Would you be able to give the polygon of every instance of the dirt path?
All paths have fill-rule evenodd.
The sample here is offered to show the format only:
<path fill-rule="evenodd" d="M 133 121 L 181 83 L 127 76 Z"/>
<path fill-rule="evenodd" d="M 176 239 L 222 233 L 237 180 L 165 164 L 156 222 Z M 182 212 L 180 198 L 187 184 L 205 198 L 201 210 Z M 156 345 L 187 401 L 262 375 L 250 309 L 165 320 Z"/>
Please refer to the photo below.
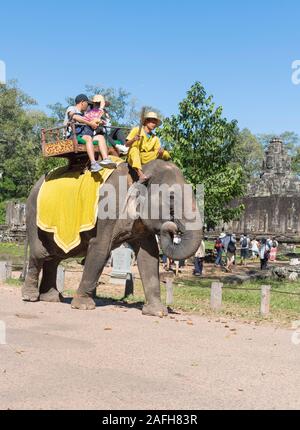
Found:
<path fill-rule="evenodd" d="M 292 331 L 252 325 L 245 325 L 231 321 L 210 321 L 206 318 L 196 316 L 174 315 L 165 319 L 142 317 L 140 309 L 99 305 L 95 311 L 87 312 L 75 311 L 67 304 L 25 303 L 20 300 L 20 290 L 14 287 L 0 286 L 0 319 L 7 324 L 7 345 L 0 345 L 0 409 L 21 409 L 74 408 L 91 409 L 222 409 L 226 408 L 243 409 L 267 409 L 300 408 L 300 374 L 299 370 L 300 348 L 291 342 Z"/>

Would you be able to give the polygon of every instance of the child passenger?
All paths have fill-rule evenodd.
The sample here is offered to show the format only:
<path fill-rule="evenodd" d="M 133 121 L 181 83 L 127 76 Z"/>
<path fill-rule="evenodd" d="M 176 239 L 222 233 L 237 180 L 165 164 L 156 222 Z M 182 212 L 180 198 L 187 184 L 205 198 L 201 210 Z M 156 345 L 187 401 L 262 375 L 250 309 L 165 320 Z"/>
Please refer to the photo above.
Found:
<path fill-rule="evenodd" d="M 108 152 L 105 138 L 103 129 L 101 126 L 104 113 L 105 100 L 102 95 L 95 95 L 92 100 L 92 108 L 84 114 L 84 118 L 86 121 L 96 123 L 98 126 L 96 130 L 88 125 L 84 126 L 81 133 L 82 137 L 86 142 L 86 146 L 89 157 L 91 161 L 91 171 L 94 172 L 101 170 L 101 167 L 112 168 L 116 168 L 116 163 L 111 160 L 108 156 Z M 97 141 L 99 146 L 100 154 L 101 152 L 102 159 L 99 163 L 95 161 L 94 150 L 93 145 L 93 141 Z"/>

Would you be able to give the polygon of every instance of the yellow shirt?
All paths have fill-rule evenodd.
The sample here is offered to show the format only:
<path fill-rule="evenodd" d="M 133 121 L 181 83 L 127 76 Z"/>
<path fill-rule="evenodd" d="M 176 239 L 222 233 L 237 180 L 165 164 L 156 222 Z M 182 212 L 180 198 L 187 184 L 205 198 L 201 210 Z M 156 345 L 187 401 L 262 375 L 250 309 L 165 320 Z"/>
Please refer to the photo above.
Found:
<path fill-rule="evenodd" d="M 142 128 L 141 133 L 141 139 L 138 141 L 134 142 L 131 146 L 131 147 L 135 147 L 139 149 L 140 152 L 145 152 L 158 151 L 160 148 L 160 140 L 155 134 L 147 135 L 144 129 L 145 128 Z M 127 137 L 127 140 L 132 140 L 137 134 L 138 136 L 139 129 L 140 128 L 136 127 L 132 129 Z"/>
<path fill-rule="evenodd" d="M 160 139 L 156 136 L 154 134 L 148 135 L 145 132 L 143 128 L 141 131 L 141 139 L 133 143 L 130 147 L 127 159 L 128 163 L 135 169 L 142 169 L 142 165 L 146 164 L 158 158 L 158 152 L 161 146 L 160 143 Z M 127 140 L 132 140 L 138 133 L 140 128 L 136 127 L 131 130 L 131 131 L 127 137 Z M 169 154 L 165 149 L 161 158 L 167 162 L 170 158 Z"/>

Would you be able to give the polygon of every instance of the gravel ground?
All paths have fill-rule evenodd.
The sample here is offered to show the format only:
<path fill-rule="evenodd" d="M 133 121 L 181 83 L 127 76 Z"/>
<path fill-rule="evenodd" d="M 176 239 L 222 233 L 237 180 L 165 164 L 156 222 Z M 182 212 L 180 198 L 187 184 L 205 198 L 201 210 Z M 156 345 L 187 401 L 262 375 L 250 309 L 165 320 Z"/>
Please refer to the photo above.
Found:
<path fill-rule="evenodd" d="M 135 308 L 98 305 L 97 310 L 88 312 L 72 310 L 69 304 L 27 303 L 21 301 L 19 288 L 1 285 L 0 290 L 0 319 L 6 323 L 6 345 L 0 345 L 0 409 L 209 409 L 300 409 L 300 374 L 299 370 L 300 354 L 300 345 L 294 345 L 291 340 L 293 331 L 269 326 L 260 326 L 191 315 L 175 314 L 163 319 L 142 316 L 141 311 Z"/>

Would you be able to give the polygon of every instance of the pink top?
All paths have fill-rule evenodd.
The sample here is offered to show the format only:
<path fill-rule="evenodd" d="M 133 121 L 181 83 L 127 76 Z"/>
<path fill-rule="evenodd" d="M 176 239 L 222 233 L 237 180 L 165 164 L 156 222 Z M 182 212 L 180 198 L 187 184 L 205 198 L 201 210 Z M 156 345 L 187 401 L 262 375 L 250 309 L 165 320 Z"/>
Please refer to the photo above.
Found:
<path fill-rule="evenodd" d="M 84 115 L 84 118 L 88 121 L 100 120 L 104 112 L 102 109 L 97 108 L 93 108 Z"/>

